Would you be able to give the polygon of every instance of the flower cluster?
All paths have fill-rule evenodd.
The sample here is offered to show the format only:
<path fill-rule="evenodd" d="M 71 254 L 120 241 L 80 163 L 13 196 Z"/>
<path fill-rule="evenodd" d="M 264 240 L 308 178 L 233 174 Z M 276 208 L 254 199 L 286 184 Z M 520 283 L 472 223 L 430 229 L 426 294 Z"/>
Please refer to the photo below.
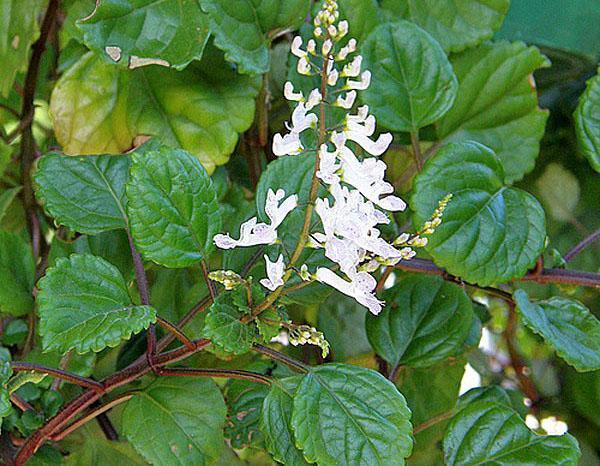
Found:
<path fill-rule="evenodd" d="M 289 342 L 294 346 L 309 344 L 317 346 L 321 348 L 323 359 L 329 354 L 330 347 L 329 343 L 325 339 L 323 333 L 314 328 L 307 325 L 301 325 L 297 326 L 292 324 L 290 325 Z"/>
<path fill-rule="evenodd" d="M 354 109 L 358 91 L 368 89 L 372 73 L 362 69 L 363 58 L 356 53 L 357 41 L 348 37 L 348 21 L 340 21 L 336 0 L 326 0 L 314 20 L 313 37 L 305 43 L 299 35 L 292 40 L 291 51 L 298 59 L 297 70 L 300 75 L 320 77 L 320 86 L 306 94 L 296 90 L 291 82 L 285 82 L 284 95 L 287 100 L 297 103 L 285 133 L 274 135 L 272 150 L 276 156 L 299 156 L 310 151 L 318 152 L 312 188 L 319 182 L 329 188 L 325 198 L 316 198 L 317 189 L 311 189 L 310 209 L 314 202 L 314 210 L 320 221 L 320 228 L 309 225 L 311 210 L 306 211 L 305 228 L 309 235 L 299 243 L 300 247 L 324 248 L 325 256 L 337 265 L 330 268 L 320 267 L 311 273 L 303 263 L 298 273 L 303 280 L 317 280 L 333 287 L 354 299 L 377 315 L 384 305 L 375 295 L 377 282 L 372 275 L 379 267 L 392 265 L 415 256 L 414 248 L 425 246 L 426 238 L 439 224 L 443 210 L 449 198 L 445 199 L 423 230 L 415 235 L 403 234 L 391 244 L 382 237 L 379 227 L 390 222 L 390 213 L 405 210 L 405 202 L 393 194 L 393 186 L 385 181 L 386 163 L 376 157 L 384 153 L 392 141 L 390 132 L 375 136 L 376 120 L 366 105 Z M 217 246 L 225 249 L 260 244 L 274 244 L 277 240 L 277 228 L 286 216 L 297 204 L 297 195 L 292 195 L 280 204 L 286 194 L 281 190 L 275 192 L 269 190 L 265 209 L 272 224 L 257 223 L 256 217 L 242 224 L 239 241 L 227 235 L 217 235 L 214 239 Z M 281 254 L 275 263 L 265 254 L 267 277 L 259 281 L 265 288 L 274 291 L 283 286 L 293 270 L 298 270 L 294 261 L 300 254 L 294 254 L 287 267 Z M 323 117 L 328 107 L 343 115 L 333 128 L 327 130 Z M 318 148 L 306 147 L 314 138 L 307 137 L 306 132 L 316 134 Z M 298 342 L 310 339 L 298 337 Z"/>

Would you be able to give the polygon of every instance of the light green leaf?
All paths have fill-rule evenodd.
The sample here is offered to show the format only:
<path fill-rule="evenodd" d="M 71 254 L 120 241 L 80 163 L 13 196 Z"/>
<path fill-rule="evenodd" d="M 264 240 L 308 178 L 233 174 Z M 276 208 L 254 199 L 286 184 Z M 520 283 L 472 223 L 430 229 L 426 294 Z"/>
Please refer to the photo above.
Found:
<path fill-rule="evenodd" d="M 441 149 L 433 159 L 429 160 L 415 180 L 415 191 L 410 204 L 415 213 L 413 222 L 419 226 L 430 217 L 440 200 L 450 192 L 453 196 L 443 215 L 442 223 L 430 238 L 427 249 L 437 264 L 449 272 L 469 282 L 485 286 L 523 276 L 535 262 L 543 250 L 545 239 L 545 218 L 543 209 L 534 197 L 522 190 L 504 186 L 504 171 L 499 161 L 491 150 L 475 142 L 450 143 Z"/>
<path fill-rule="evenodd" d="M 17 195 L 21 190 L 20 186 L 12 188 L 3 191 L 0 195 L 0 223 L 5 215 L 10 205 Z"/>
<path fill-rule="evenodd" d="M 396 386 L 405 397 L 412 414 L 412 421 L 414 426 L 418 426 L 436 417 L 453 409 L 456 405 L 465 364 L 464 360 L 458 359 L 454 361 L 446 361 L 428 368 L 419 368 L 405 367 L 398 375 Z M 443 452 L 441 448 L 441 443 L 448 421 L 440 421 L 416 434 L 413 451 L 408 460 L 409 466 L 430 466 L 443 464 Z"/>
<path fill-rule="evenodd" d="M 356 466 L 365 464 L 384 466 L 392 464 L 400 466 L 405 464 L 405 458 L 410 455 L 412 447 L 410 412 L 403 397 L 391 383 L 378 373 L 361 367 L 338 364 L 329 364 L 314 368 L 304 377 L 295 394 L 292 421 L 297 446 L 303 450 L 304 455 L 309 462 L 316 462 L 321 466 L 336 466 L 342 463 L 349 466 Z"/>
<path fill-rule="evenodd" d="M 67 226 L 75 231 L 88 234 L 95 234 L 105 231 L 126 228 L 127 224 L 125 189 L 130 164 L 129 157 L 108 155 L 81 157 L 70 157 L 51 152 L 40 159 L 34 176 L 37 198 L 51 216 L 60 224 Z"/>
<path fill-rule="evenodd" d="M 557 354 L 578 371 L 591 371 L 600 369 L 600 322 L 581 302 L 561 297 L 554 297 L 547 300 L 535 302 L 530 301 L 525 291 L 517 290 L 514 295 L 518 311 L 524 322 L 532 331 L 542 336 L 547 343 L 556 349 Z"/>
<path fill-rule="evenodd" d="M 4 0 L 0 6 L 0 61 L 3 65 L 0 74 L 0 96 L 8 96 L 17 73 L 27 70 L 29 49 L 39 33 L 36 18 L 41 2 L 37 0 Z"/>
<path fill-rule="evenodd" d="M 469 333 L 474 316 L 469 298 L 461 288 L 438 277 L 422 275 L 413 275 L 402 279 L 399 283 L 384 292 L 382 296 L 387 305 L 379 316 L 367 314 L 366 321 L 367 335 L 372 346 L 379 355 L 394 367 L 400 364 L 418 367 L 427 367 L 456 354 L 463 345 Z"/>
<path fill-rule="evenodd" d="M 598 74 L 588 81 L 586 90 L 580 98 L 577 108 L 574 115 L 576 134 L 583 153 L 588 159 L 595 171 L 600 172 L 600 74 Z"/>
<path fill-rule="evenodd" d="M 216 192 L 208 175 L 197 159 L 185 151 L 163 147 L 134 154 L 129 183 L 127 183 L 128 212 L 130 219 L 131 233 L 142 256 L 164 266 L 174 268 L 186 267 L 198 262 L 206 256 L 212 248 L 212 238 L 220 229 L 221 219 Z"/>
<path fill-rule="evenodd" d="M 256 336 L 256 329 L 247 324 L 242 323 L 240 319 L 244 314 L 232 303 L 231 293 L 222 293 L 215 301 L 209 310 L 205 320 L 204 336 L 209 339 L 219 348 L 227 352 L 240 355 L 249 351 L 253 343 Z"/>
<path fill-rule="evenodd" d="M 16 234 L 0 231 L 0 284 L 0 312 L 18 316 L 23 315 L 32 310 L 34 302 L 32 294 L 35 278 L 35 263 L 30 245 Z"/>
<path fill-rule="evenodd" d="M 301 452 L 296 446 L 291 424 L 294 394 L 303 376 L 295 376 L 275 381 L 263 403 L 260 428 L 265 437 L 265 446 L 275 460 L 287 466 L 303 466 L 308 465 Z"/>
<path fill-rule="evenodd" d="M 466 466 L 488 464 L 512 466 L 517 464 L 522 465 L 545 465 L 576 466 L 580 455 L 577 441 L 569 434 L 558 436 L 539 436 L 530 431 L 517 413 L 503 404 L 484 402 L 477 402 L 469 405 L 455 416 L 449 426 L 444 440 L 445 462 L 448 466 Z"/>
<path fill-rule="evenodd" d="M 269 50 L 271 41 L 279 34 L 287 30 L 299 27 L 308 14 L 310 1 L 306 0 L 240 0 L 233 2 L 226 0 L 200 0 L 202 7 L 209 15 L 211 31 L 215 37 L 215 45 L 224 51 L 227 59 L 237 64 L 241 73 L 258 74 L 266 73 L 270 68 Z"/>
<path fill-rule="evenodd" d="M 446 51 L 457 52 L 476 45 L 492 37 L 493 33 L 499 29 L 509 8 L 510 0 L 382 0 L 381 5 L 390 18 L 396 19 L 401 18 L 409 19 L 427 31 L 443 46 Z"/>
<path fill-rule="evenodd" d="M 580 187 L 576 176 L 562 166 L 556 163 L 550 163 L 536 182 L 536 186 L 546 209 L 556 220 L 563 221 L 573 220 L 575 217 L 575 210 L 580 198 Z"/>
<path fill-rule="evenodd" d="M 486 43 L 457 55 L 452 56 L 451 62 L 459 82 L 458 94 L 454 105 L 437 124 L 438 137 L 445 141 L 455 141 L 474 140 L 486 145 L 494 150 L 503 164 L 507 182 L 512 182 L 520 179 L 533 169 L 539 150 L 539 144 L 543 135 L 548 112 L 539 110 L 535 85 L 532 74 L 536 69 L 549 66 L 548 60 L 534 47 L 528 47 L 522 43 L 498 42 L 500 43 Z"/>
<path fill-rule="evenodd" d="M 191 465 L 202 466 L 210 464 L 219 457 L 224 445 L 223 432 L 226 410 L 222 395 L 213 381 L 209 379 L 162 377 L 155 381 L 128 401 L 123 414 L 123 433 L 141 455 L 154 465 L 169 466 L 180 465 L 184 466 Z"/>
<path fill-rule="evenodd" d="M 74 254 L 68 259 L 59 259 L 54 267 L 50 269 L 38 283 L 39 292 L 37 297 L 38 311 L 40 318 L 40 330 L 44 351 L 57 350 L 64 352 L 74 349 L 81 354 L 90 351 L 98 352 L 107 347 L 114 347 L 133 333 L 139 332 L 155 321 L 156 311 L 151 307 L 134 305 L 128 293 L 127 286 L 121 274 L 115 266 L 96 256 Z"/>
<path fill-rule="evenodd" d="M 86 54 L 59 79 L 52 93 L 51 110 L 57 139 L 68 155 L 80 155 L 106 153 L 118 154 L 130 150 L 142 137 L 152 136 L 171 147 L 185 149 L 197 157 L 210 174 L 217 165 L 226 163 L 238 140 L 238 134 L 249 128 L 254 118 L 254 99 L 257 89 L 252 78 L 237 75 L 212 49 L 206 49 L 201 64 L 193 64 L 180 72 L 159 67 L 145 67 L 131 71 L 103 63 L 100 58 L 91 53 Z"/>
<path fill-rule="evenodd" d="M 381 124 L 390 129 L 398 131 L 415 131 L 436 121 L 450 109 L 456 97 L 458 83 L 448 59 L 439 44 L 426 32 L 411 22 L 401 21 L 393 23 L 386 23 L 375 29 L 368 37 L 362 48 L 366 66 L 372 72 L 372 83 L 369 89 L 364 92 L 363 99 L 370 107 Z"/>
<path fill-rule="evenodd" d="M 109 2 L 99 2 L 92 14 L 78 22 L 78 26 L 84 33 L 84 42 L 89 48 L 102 54 L 110 62 L 121 64 L 130 68 L 154 64 L 181 69 L 185 68 L 192 60 L 200 58 L 209 36 L 207 16 L 200 10 L 198 0 L 113 0 Z"/>

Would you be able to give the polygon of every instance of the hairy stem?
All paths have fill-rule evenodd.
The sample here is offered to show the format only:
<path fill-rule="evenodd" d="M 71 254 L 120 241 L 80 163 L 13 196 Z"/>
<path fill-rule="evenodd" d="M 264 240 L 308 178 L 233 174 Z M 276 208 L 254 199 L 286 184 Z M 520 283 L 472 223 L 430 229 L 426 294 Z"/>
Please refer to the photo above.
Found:
<path fill-rule="evenodd" d="M 242 380 L 246 380 L 267 385 L 271 385 L 272 382 L 271 378 L 260 374 L 248 371 L 240 370 L 210 369 L 186 368 L 175 368 L 171 369 L 161 369 L 160 374 L 163 376 L 188 377 L 205 377 L 226 378 Z"/>

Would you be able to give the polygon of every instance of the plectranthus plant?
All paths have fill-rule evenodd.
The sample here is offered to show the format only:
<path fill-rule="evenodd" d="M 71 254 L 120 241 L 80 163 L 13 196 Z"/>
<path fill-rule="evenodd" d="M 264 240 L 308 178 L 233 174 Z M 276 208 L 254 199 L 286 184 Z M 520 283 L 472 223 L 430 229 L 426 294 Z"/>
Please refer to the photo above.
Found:
<path fill-rule="evenodd" d="M 600 154 L 598 50 L 594 35 L 593 0 L 547 1 L 543 15 L 537 2 L 497 0 L 1 0 L 0 13 L 0 465 L 353 466 L 597 465 L 600 461 L 600 398 L 599 245 Z"/>
<path fill-rule="evenodd" d="M 379 314 L 384 303 L 376 297 L 377 279 L 371 274 L 383 267 L 394 266 L 401 260 L 408 260 L 416 255 L 414 248 L 426 246 L 428 237 L 441 222 L 443 211 L 452 194 L 445 196 L 420 234 L 403 233 L 392 241 L 386 241 L 377 225 L 390 224 L 390 213 L 406 210 L 406 202 L 393 194 L 394 188 L 385 178 L 387 166 L 381 158 L 392 142 L 392 133 L 384 133 L 374 137 L 377 119 L 370 114 L 368 105 L 356 106 L 358 92 L 370 88 L 371 72 L 362 68 L 363 57 L 357 53 L 357 40 L 349 36 L 348 22 L 340 19 L 337 1 L 325 1 L 313 20 L 313 35 L 303 47 L 302 36 L 294 36 L 290 52 L 298 58 L 297 73 L 308 78 L 315 77 L 319 85 L 306 95 L 295 90 L 292 81 L 284 84 L 284 98 L 296 104 L 290 122 L 285 124 L 289 132 L 274 135 L 272 150 L 277 157 L 303 157 L 316 153 L 307 205 L 299 207 L 304 209 L 304 219 L 295 249 L 285 257 L 281 253 L 275 262 L 265 255 L 267 278 L 259 280 L 261 284 L 272 292 L 256 309 L 257 313 L 275 304 L 278 297 L 285 293 L 285 286 L 295 272 L 303 281 L 318 280 L 353 298 L 375 315 Z M 240 225 L 239 239 L 232 239 L 228 233 L 214 236 L 216 246 L 223 249 L 260 245 L 272 245 L 278 242 L 277 229 L 292 210 L 298 208 L 298 193 L 288 193 L 273 185 L 268 192 L 264 209 L 271 223 L 259 223 L 255 216 Z M 305 248 L 323 249 L 330 264 L 312 270 L 299 260 Z M 327 187 L 323 197 L 319 195 L 319 185 Z M 322 339 L 305 339 L 301 342 L 316 343 Z M 339 109 L 332 118 L 330 112 Z M 313 212 L 319 221 L 314 223 Z M 354 152 L 361 151 L 360 159 Z"/>

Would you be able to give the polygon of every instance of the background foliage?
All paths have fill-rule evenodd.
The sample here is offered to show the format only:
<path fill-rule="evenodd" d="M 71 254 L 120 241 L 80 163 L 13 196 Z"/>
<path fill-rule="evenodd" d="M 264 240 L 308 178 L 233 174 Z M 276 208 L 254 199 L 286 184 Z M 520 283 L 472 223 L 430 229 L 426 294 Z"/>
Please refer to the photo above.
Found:
<path fill-rule="evenodd" d="M 308 202 L 314 156 L 274 158 L 271 148 L 273 134 L 282 131 L 291 109 L 281 92 L 287 79 L 306 93 L 316 85 L 298 74 L 289 46 L 295 34 L 310 38 L 310 18 L 319 6 L 306 0 L 55 0 L 0 0 L 0 456 L 5 464 L 71 464 L 318 465 L 549 464 L 600 465 L 600 240 L 600 78 L 597 73 L 600 11 L 593 0 L 574 2 L 515 0 L 339 0 L 340 10 L 372 76 L 372 87 L 360 97 L 378 119 L 378 131 L 392 131 L 395 143 L 382 157 L 389 166 L 388 179 L 411 207 L 386 226 L 389 236 L 417 231 L 447 193 L 453 193 L 442 223 L 416 258 L 378 276 L 386 306 L 379 316 L 368 315 L 358 303 L 319 283 L 298 287 L 259 317 L 251 313 L 267 292 L 256 283 L 265 275 L 261 247 L 226 252 L 215 250 L 212 239 L 216 233 L 235 230 L 252 215 L 266 221 L 265 200 L 269 187 L 299 194 L 301 207 Z M 288 321 L 321 330 L 331 349 L 325 360 L 319 348 L 271 343 Z M 278 231 L 283 244 L 269 248 L 270 257 L 295 248 L 304 213 L 296 210 Z M 253 285 L 226 293 L 205 274 L 224 268 L 255 278 Z M 308 251 L 301 257 L 311 270 L 323 263 L 322 253 Z M 154 332 L 158 335 L 157 359 L 147 358 Z"/>

